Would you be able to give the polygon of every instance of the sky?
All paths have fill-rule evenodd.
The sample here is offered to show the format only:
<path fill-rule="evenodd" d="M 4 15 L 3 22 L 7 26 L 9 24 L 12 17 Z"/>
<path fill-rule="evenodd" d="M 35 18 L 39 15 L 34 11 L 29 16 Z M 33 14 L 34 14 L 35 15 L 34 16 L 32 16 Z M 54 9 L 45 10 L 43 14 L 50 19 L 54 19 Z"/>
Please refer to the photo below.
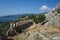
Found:
<path fill-rule="evenodd" d="M 60 0 L 0 0 L 0 16 L 10 15 L 19 14 L 24 14 L 29 13 L 27 14 L 32 13 L 34 13 L 32 14 L 37 13 L 48 12 L 52 9 L 56 7 L 56 5 L 60 3 Z"/>

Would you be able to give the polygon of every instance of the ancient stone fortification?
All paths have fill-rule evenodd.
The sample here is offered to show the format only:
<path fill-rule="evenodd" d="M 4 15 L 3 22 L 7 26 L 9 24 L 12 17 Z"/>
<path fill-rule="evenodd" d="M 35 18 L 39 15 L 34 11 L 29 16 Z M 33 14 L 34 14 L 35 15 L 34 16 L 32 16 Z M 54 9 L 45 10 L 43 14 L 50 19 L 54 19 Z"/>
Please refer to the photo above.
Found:
<path fill-rule="evenodd" d="M 24 32 L 22 31 L 26 29 L 34 23 L 30 20 L 24 20 L 26 21 L 21 21 L 14 23 L 10 23 L 10 27 L 6 34 L 8 36 L 15 35 L 19 33 Z"/>

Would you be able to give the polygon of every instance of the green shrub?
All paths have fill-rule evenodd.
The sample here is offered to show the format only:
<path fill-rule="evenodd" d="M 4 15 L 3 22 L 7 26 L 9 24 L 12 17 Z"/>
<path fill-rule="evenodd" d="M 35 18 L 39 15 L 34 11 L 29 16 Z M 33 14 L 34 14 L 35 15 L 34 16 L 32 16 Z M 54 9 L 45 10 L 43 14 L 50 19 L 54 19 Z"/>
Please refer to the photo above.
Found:
<path fill-rule="evenodd" d="M 37 15 L 37 16 L 33 18 L 33 21 L 36 23 L 40 23 L 44 21 L 46 17 L 45 16 L 44 14 L 39 14 L 41 15 Z"/>
<path fill-rule="evenodd" d="M 58 8 L 57 13 L 60 13 L 60 9 L 59 10 Z"/>

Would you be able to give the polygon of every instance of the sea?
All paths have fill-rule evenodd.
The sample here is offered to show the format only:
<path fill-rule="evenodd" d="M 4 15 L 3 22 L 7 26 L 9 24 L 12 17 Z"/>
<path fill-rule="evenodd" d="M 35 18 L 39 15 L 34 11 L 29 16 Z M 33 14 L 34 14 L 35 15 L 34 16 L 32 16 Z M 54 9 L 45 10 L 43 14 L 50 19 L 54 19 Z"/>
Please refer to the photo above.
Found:
<path fill-rule="evenodd" d="M 23 16 L 28 15 L 30 14 L 20 14 L 16 15 L 12 15 L 4 16 L 0 17 L 0 22 L 6 22 L 16 20 L 17 18 L 21 18 Z"/>

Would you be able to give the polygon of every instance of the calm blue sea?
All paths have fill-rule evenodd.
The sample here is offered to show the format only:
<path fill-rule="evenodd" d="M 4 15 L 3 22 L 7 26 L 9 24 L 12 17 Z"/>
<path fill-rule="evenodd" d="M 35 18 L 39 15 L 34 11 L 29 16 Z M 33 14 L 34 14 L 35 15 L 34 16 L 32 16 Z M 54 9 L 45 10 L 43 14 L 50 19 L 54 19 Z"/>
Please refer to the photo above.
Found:
<path fill-rule="evenodd" d="M 20 16 L 31 15 L 29 14 L 20 14 L 18 15 L 12 15 L 1 17 L 0 18 L 0 22 L 9 22 L 7 21 L 17 20 L 15 19 L 22 17 Z"/>
<path fill-rule="evenodd" d="M 17 19 L 17 17 L 11 18 L 13 17 L 1 17 L 0 20 L 1 22 L 5 22 L 10 21 Z"/>

